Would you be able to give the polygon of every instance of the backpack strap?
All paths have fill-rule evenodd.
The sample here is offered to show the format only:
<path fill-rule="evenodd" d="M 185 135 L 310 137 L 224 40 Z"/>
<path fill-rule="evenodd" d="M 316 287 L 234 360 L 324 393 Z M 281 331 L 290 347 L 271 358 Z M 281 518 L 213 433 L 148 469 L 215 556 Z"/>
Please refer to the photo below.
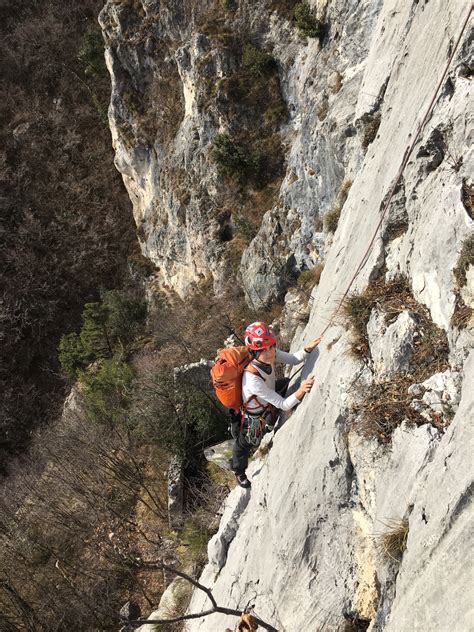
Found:
<path fill-rule="evenodd" d="M 261 378 L 262 380 L 263 378 L 257 368 L 250 363 L 244 370 L 246 372 L 248 372 Z"/>

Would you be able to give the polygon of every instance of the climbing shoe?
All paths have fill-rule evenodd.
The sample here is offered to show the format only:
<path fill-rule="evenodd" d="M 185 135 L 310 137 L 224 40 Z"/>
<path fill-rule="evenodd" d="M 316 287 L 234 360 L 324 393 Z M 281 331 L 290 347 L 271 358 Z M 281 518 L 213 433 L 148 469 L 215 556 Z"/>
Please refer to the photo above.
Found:
<path fill-rule="evenodd" d="M 245 473 L 243 474 L 239 474 L 235 473 L 236 482 L 243 488 L 247 489 L 251 487 L 251 484 L 247 477 Z"/>

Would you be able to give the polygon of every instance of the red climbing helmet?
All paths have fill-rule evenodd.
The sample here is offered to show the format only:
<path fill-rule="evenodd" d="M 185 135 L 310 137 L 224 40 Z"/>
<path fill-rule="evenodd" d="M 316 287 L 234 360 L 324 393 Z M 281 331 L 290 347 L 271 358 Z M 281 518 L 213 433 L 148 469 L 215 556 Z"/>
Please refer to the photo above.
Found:
<path fill-rule="evenodd" d="M 245 344 L 247 348 L 258 351 L 272 346 L 276 344 L 276 337 L 273 331 L 273 329 L 263 322 L 254 322 L 247 327 L 244 335 Z"/>

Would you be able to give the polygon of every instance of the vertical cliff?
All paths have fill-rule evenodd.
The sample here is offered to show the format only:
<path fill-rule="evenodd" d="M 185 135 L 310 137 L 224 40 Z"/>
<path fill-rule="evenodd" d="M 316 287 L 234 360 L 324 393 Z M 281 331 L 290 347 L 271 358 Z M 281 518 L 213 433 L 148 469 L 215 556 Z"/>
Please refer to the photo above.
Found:
<path fill-rule="evenodd" d="M 282 630 L 343 630 L 355 624 L 375 630 L 470 629 L 469 572 L 464 562 L 472 532 L 468 520 L 472 491 L 473 338 L 472 193 L 472 20 L 469 3 L 454 0 L 312 3 L 325 28 L 320 37 L 302 37 L 285 2 L 143 2 L 108 2 L 101 16 L 113 85 L 110 114 L 118 165 L 131 195 L 144 252 L 160 267 L 163 281 L 184 294 L 200 279 L 212 275 L 215 291 L 223 291 L 228 278 L 241 278 L 248 300 L 257 308 L 279 297 L 299 271 L 325 263 L 319 282 L 312 292 L 309 322 L 297 330 L 294 347 L 324 331 L 323 344 L 302 373 L 315 372 L 317 386 L 272 438 L 270 449 L 252 463 L 252 493 L 237 488 L 229 496 L 220 529 L 209 545 L 209 563 L 202 576 L 220 604 L 240 608 L 252 603 L 258 615 Z M 240 173 L 227 177 L 215 155 L 215 134 L 225 135 L 241 149 Z M 244 51 L 249 46 L 272 53 L 251 81 Z M 214 615 L 188 624 L 188 630 L 216 630 L 234 625 L 232 618 Z M 190 606 L 192 613 L 205 609 L 206 597 L 197 591 Z M 284 108 L 272 119 L 267 104 Z M 400 538 L 394 552 L 390 547 L 390 535 Z M 263 78 L 252 98 L 249 89 Z"/>

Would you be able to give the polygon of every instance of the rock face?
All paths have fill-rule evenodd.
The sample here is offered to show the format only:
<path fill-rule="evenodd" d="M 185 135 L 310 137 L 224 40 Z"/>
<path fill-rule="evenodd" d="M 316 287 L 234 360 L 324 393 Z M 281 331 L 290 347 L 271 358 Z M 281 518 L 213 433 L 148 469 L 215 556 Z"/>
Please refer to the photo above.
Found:
<path fill-rule="evenodd" d="M 447 630 L 455 623 L 459 630 L 469 629 L 472 615 L 465 588 L 473 581 L 462 559 L 472 533 L 468 520 L 472 499 L 472 468 L 468 467 L 472 435 L 474 351 L 466 358 L 472 343 L 472 329 L 459 334 L 449 326 L 454 308 L 455 282 L 451 270 L 456 266 L 460 245 L 472 230 L 472 221 L 460 201 L 461 170 L 473 161 L 466 140 L 473 126 L 464 122 L 471 86 L 457 72 L 463 60 L 463 44 L 451 67 L 448 80 L 411 158 L 382 228 L 352 289 L 357 292 L 382 272 L 389 279 L 402 272 L 409 279 L 416 299 L 428 307 L 433 321 L 448 331 L 455 371 L 430 377 L 419 396 L 425 406 L 442 406 L 452 396 L 454 418 L 446 432 L 428 425 L 415 428 L 403 425 L 395 431 L 391 446 L 383 449 L 374 441 L 366 441 L 350 430 L 350 404 L 361 384 L 399 374 L 406 368 L 415 329 L 407 310 L 387 327 L 373 318 L 369 325 L 374 373 L 361 367 L 348 353 L 349 333 L 337 323 L 328 327 L 316 366 L 317 386 L 276 435 L 267 458 L 252 465 L 252 496 L 238 519 L 239 527 L 225 557 L 210 547 L 210 562 L 201 579 L 211 587 L 218 602 L 240 608 L 251 600 L 260 616 L 282 630 L 343 630 L 347 619 L 356 615 L 374 630 Z M 370 49 L 351 73 L 355 97 L 352 110 L 345 94 L 346 116 L 355 127 L 377 106 L 381 125 L 365 156 L 350 149 L 353 136 L 335 154 L 352 165 L 353 183 L 326 259 L 319 286 L 315 289 L 310 320 L 302 336 L 305 341 L 321 332 L 365 253 L 380 216 L 381 206 L 445 67 L 450 45 L 460 31 L 467 7 L 455 2 L 420 4 L 385 2 L 372 9 L 359 2 L 363 25 L 371 24 Z M 436 129 L 443 135 L 443 145 L 465 146 L 464 166 L 453 170 L 446 153 L 435 156 Z M 388 537 L 407 524 L 406 549 L 399 560 L 391 559 L 383 550 Z M 188 623 L 188 631 L 232 627 L 231 618 L 214 615 L 211 620 Z M 308 152 L 296 141 L 292 148 L 299 161 L 308 160 Z M 197 612 L 205 605 L 201 595 L 195 592 L 190 611 Z M 331 185 L 334 195 L 347 170 L 342 169 Z M 240 491 L 232 493 L 228 500 L 237 509 Z M 304 118 L 309 121 L 316 108 L 314 100 Z M 252 248 L 265 238 L 263 226 Z M 458 408 L 459 390 L 454 386 L 462 380 L 463 388 Z M 359 26 L 353 25 L 352 39 L 357 39 Z M 338 129 L 345 123 L 337 113 Z M 422 25 L 431 24 L 429 37 Z M 312 164 L 322 164 L 319 156 Z"/>
<path fill-rule="evenodd" d="M 199 581 L 211 587 L 218 604 L 239 609 L 252 602 L 259 616 L 281 630 L 345 630 L 349 620 L 365 621 L 370 630 L 467 630 L 473 625 L 469 589 L 473 579 L 465 563 L 472 531 L 468 519 L 472 503 L 472 421 L 474 409 L 474 361 L 472 316 L 463 329 L 455 320 L 459 295 L 469 308 L 474 291 L 472 269 L 468 264 L 461 288 L 455 274 L 463 244 L 473 230 L 472 212 L 461 192 L 473 169 L 472 78 L 472 17 L 455 48 L 471 4 L 457 0 L 421 2 L 320 0 L 311 4 L 328 26 L 323 41 L 302 38 L 281 10 L 285 2 L 223 2 L 233 10 L 217 16 L 218 27 L 198 28 L 200 12 L 191 1 L 118 3 L 108 0 L 101 19 L 109 47 L 108 62 L 114 80 L 110 115 L 118 165 L 131 194 L 144 250 L 161 269 L 165 281 L 183 294 L 203 276 L 213 275 L 215 289 L 223 290 L 230 268 L 225 255 L 235 246 L 238 211 L 229 201 L 224 214 L 210 212 L 218 201 L 225 202 L 221 177 L 208 155 L 215 132 L 236 133 L 230 122 L 229 92 L 220 90 L 241 62 L 238 54 L 228 52 L 229 28 L 251 33 L 254 43 L 272 50 L 289 119 L 272 131 L 286 148 L 286 171 L 268 182 L 273 192 L 259 225 L 242 252 L 240 270 L 248 300 L 258 309 L 282 293 L 297 272 L 325 260 L 320 282 L 312 292 L 311 309 L 305 329 L 298 320 L 294 349 L 324 331 L 320 353 L 312 370 L 317 378 L 315 387 L 274 436 L 270 451 L 250 466 L 251 494 L 236 490 L 229 495 L 219 531 L 209 545 L 209 562 Z M 370 364 L 350 355 L 351 333 L 340 312 L 333 316 L 346 290 L 358 294 L 377 278 L 392 279 L 404 275 L 416 300 L 427 308 L 432 321 L 447 333 L 450 366 L 439 370 L 434 359 L 431 377 L 415 380 L 400 395 L 400 403 L 417 406 L 429 421 L 438 413 L 444 423 L 397 426 L 389 446 L 356 434 L 352 422 L 352 405 L 364 388 L 405 375 L 418 341 L 411 311 L 402 305 L 393 320 L 386 322 L 374 308 L 366 330 L 372 355 Z M 167 133 L 155 127 L 150 141 L 137 142 L 143 126 L 124 104 L 124 92 L 132 82 L 141 95 L 168 66 L 170 79 L 179 75 L 176 123 Z M 234 617 L 215 615 L 187 623 L 189 632 L 233 628 Z M 205 108 L 203 73 L 213 73 L 215 87 Z M 206 598 L 198 590 L 189 607 L 194 614 L 206 609 Z M 337 230 L 325 231 L 330 211 L 341 211 Z M 129 122 L 134 135 L 127 144 L 120 117 Z M 179 199 L 178 169 L 190 198 Z M 129 6 L 141 6 L 144 14 L 133 23 Z M 144 21 L 162 44 L 150 44 Z M 387 542 L 400 541 L 394 555 Z M 420 127 L 433 98 L 433 110 Z"/>
<path fill-rule="evenodd" d="M 407 311 L 403 311 L 397 318 L 395 322 L 386 327 L 383 316 L 377 311 L 373 311 L 368 323 L 367 329 L 370 347 L 374 364 L 374 371 L 378 377 L 391 377 L 401 370 L 407 371 L 413 351 L 414 335 L 417 329 L 416 321 Z"/>
<path fill-rule="evenodd" d="M 354 117 L 368 46 L 380 3 L 347 3 L 342 0 L 332 3 L 330 19 L 332 33 L 322 49 L 317 40 L 300 35 L 284 2 L 276 10 L 271 2 L 179 0 L 173 3 L 109 0 L 99 16 L 106 42 L 106 60 L 113 81 L 109 117 L 118 168 L 130 194 L 143 252 L 159 267 L 163 281 L 183 295 L 203 279 L 212 276 L 215 291 L 223 291 L 233 274 L 230 260 L 242 257 L 239 271 L 249 300 L 258 308 L 280 295 L 298 272 L 324 259 L 326 252 L 322 216 L 334 206 L 345 177 L 349 179 L 364 159 L 365 119 L 380 108 L 380 97 L 369 103 Z M 213 138 L 220 132 L 239 139 L 246 152 L 262 158 L 265 164 L 263 181 L 251 180 L 246 191 L 222 176 L 210 158 Z M 271 52 L 276 73 L 260 77 L 243 66 L 243 56 L 247 45 Z M 317 10 L 323 18 L 325 2 Z M 244 243 L 258 233 L 246 249 Z M 382 94 L 384 84 L 373 88 Z M 286 158 L 286 171 L 280 164 Z"/>
<path fill-rule="evenodd" d="M 268 30 L 268 10 L 264 4 L 184 0 L 174 2 L 126 1 L 109 0 L 101 13 L 100 20 L 106 42 L 106 60 L 113 81 L 109 117 L 116 157 L 115 161 L 131 197 L 143 253 L 159 267 L 163 282 L 183 295 L 205 278 L 212 277 L 216 291 L 222 291 L 234 275 L 232 267 L 242 252 L 245 240 L 254 230 L 255 218 L 250 216 L 260 198 L 259 218 L 271 204 L 281 173 L 284 152 L 281 148 L 278 120 L 282 118 L 285 108 L 281 98 L 278 74 L 273 66 L 263 78 L 242 63 L 245 46 L 264 44 Z M 219 133 L 229 135 L 251 156 L 234 157 L 234 164 L 241 174 L 231 182 L 218 172 L 217 165 L 210 158 L 212 139 Z M 251 188 L 244 191 L 238 180 L 245 175 L 251 178 Z M 244 100 L 246 106 L 236 108 L 236 94 Z M 257 166 L 260 154 L 266 157 L 262 168 Z M 230 244 L 239 229 L 240 239 Z M 265 193 L 259 194 L 262 184 L 267 187 Z"/>

